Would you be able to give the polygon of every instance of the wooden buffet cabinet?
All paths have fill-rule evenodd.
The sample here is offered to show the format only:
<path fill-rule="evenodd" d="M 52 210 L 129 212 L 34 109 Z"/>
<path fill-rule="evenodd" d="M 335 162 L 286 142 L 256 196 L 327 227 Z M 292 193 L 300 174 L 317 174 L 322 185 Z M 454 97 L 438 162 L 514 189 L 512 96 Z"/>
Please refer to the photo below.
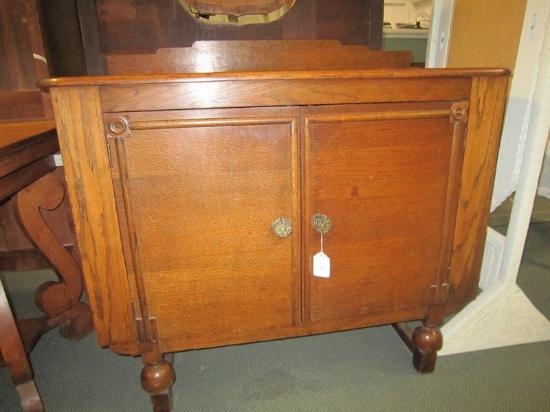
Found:
<path fill-rule="evenodd" d="M 151 395 L 155 410 L 170 410 L 169 390 L 176 375 L 162 355 L 184 350 L 329 332 L 392 323 L 413 349 L 415 365 L 420 372 L 431 372 L 443 338 L 436 326 L 476 295 L 509 72 L 502 70 L 422 69 L 380 69 L 374 70 L 279 71 L 118 76 L 53 79 L 41 82 L 51 92 L 85 279 L 100 344 L 122 354 L 143 356 L 142 385 Z M 330 271 L 320 268 L 321 277 L 313 275 L 313 257 L 322 250 L 330 259 Z M 413 332 L 403 322 L 423 320 Z"/>

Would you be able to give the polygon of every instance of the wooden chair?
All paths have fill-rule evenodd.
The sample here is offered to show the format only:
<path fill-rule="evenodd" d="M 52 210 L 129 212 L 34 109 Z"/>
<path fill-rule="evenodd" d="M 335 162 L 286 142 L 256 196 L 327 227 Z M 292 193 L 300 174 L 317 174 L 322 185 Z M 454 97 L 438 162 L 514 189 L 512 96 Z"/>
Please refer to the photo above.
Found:
<path fill-rule="evenodd" d="M 0 201 L 7 199 L 34 182 L 55 169 L 55 164 L 51 155 L 58 150 L 58 145 L 54 121 L 0 123 Z M 5 365 L 17 391 L 24 411 L 43 411 L 44 407 L 33 380 L 33 372 L 27 354 L 37 341 L 39 336 L 46 330 L 46 319 L 36 319 L 18 323 L 14 317 L 3 286 L 0 279 L 0 363 Z"/>
<path fill-rule="evenodd" d="M 0 122 L 0 201 L 11 198 L 15 214 L 21 228 L 42 253 L 58 275 L 59 282 L 46 282 L 38 288 L 35 299 L 38 307 L 45 313 L 41 317 L 15 320 L 3 287 L 0 281 L 0 365 L 5 365 L 16 388 L 24 411 L 42 411 L 43 406 L 33 380 L 33 372 L 27 355 L 32 349 L 43 333 L 59 325 L 61 336 L 77 341 L 92 331 L 91 313 L 87 305 L 79 301 L 82 290 L 82 281 L 79 266 L 73 255 L 66 250 L 41 216 L 40 209 L 57 209 L 65 197 L 65 189 L 62 181 L 53 172 L 56 168 L 53 156 L 59 149 L 54 120 L 42 120 L 40 121 Z"/>
<path fill-rule="evenodd" d="M 68 231 L 69 223 L 67 211 L 64 207 L 65 190 L 62 179 L 57 176 L 54 155 L 59 149 L 49 94 L 40 91 L 36 86 L 36 81 L 49 75 L 35 1 L 9 1 L 0 2 L 0 15 L 4 24 L 2 34 L 5 40 L 0 46 L 0 71 L 3 75 L 0 81 L 0 211 L 2 225 L 0 232 L 0 270 L 26 270 L 49 267 L 53 268 L 59 277 L 59 282 L 46 282 L 37 289 L 36 304 L 44 312 L 44 316 L 28 319 L 15 319 L 3 286 L 0 281 L 0 366 L 6 366 L 9 374 L 16 387 L 24 411 L 43 411 L 44 407 L 33 380 L 32 368 L 27 355 L 45 331 L 60 325 L 60 334 L 76 341 L 91 332 L 93 326 L 89 306 L 79 301 L 83 289 L 79 265 L 74 255 L 51 227 L 53 223 Z M 40 211 L 57 210 L 61 212 L 55 221 L 45 219 Z"/>
<path fill-rule="evenodd" d="M 11 311 L 3 285 L 0 279 L 0 329 L 3 331 L 0 334 L 0 344 L 1 354 L 0 361 L 5 361 L 11 378 L 15 385 L 24 411 L 43 411 L 44 407 L 35 385 L 31 366 L 25 350 L 24 344 L 17 328 L 16 322 Z"/>

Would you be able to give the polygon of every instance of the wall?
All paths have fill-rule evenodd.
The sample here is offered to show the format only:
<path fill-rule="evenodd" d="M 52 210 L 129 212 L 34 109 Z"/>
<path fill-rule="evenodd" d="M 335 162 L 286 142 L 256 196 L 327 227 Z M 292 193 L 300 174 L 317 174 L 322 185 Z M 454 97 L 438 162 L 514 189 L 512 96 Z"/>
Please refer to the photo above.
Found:
<path fill-rule="evenodd" d="M 524 14 L 527 0 L 460 0 L 455 2 L 447 65 L 449 67 L 493 67 L 500 66 L 514 69 L 521 33 Z"/>
<path fill-rule="evenodd" d="M 395 29 L 389 30 L 385 29 L 384 31 L 382 45 L 382 50 L 394 50 L 398 51 L 405 50 L 410 50 L 412 54 L 412 63 L 424 64 L 426 60 L 426 54 L 428 35 L 427 30 L 417 30 Z"/>
<path fill-rule="evenodd" d="M 529 96 L 532 87 L 533 71 L 536 67 L 534 62 L 536 49 L 526 44 L 531 52 L 527 53 L 531 58 L 521 59 L 516 68 L 518 52 L 524 21 L 527 0 L 501 0 L 497 2 L 493 0 L 460 0 L 454 2 L 454 11 L 449 43 L 448 67 L 508 67 L 515 75 L 512 79 L 500 149 L 492 205 L 492 210 L 499 206 L 515 189 L 521 163 L 525 133 L 522 129 L 527 110 Z M 498 19 L 487 20 L 486 16 L 498 16 Z"/>

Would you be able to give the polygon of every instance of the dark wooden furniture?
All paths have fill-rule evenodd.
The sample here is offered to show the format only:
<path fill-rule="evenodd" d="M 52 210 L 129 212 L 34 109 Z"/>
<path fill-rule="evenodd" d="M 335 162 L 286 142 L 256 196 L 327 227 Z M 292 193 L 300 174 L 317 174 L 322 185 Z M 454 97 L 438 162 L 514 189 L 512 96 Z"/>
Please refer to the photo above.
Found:
<path fill-rule="evenodd" d="M 0 2 L 0 17 L 2 21 L 2 41 L 0 47 L 0 122 L 15 121 L 19 119 L 34 120 L 52 119 L 50 97 L 36 87 L 37 80 L 48 77 L 49 73 L 46 61 L 46 54 L 42 40 L 40 29 L 39 18 L 34 1 L 14 0 Z"/>
<path fill-rule="evenodd" d="M 382 46 L 383 0 L 349 0 L 338 2 L 331 0 L 296 0 L 289 11 L 281 19 L 265 24 L 252 24 L 243 26 L 212 24 L 185 11 L 178 0 L 77 0 L 70 2 L 63 0 L 38 0 L 42 14 L 43 28 L 46 33 L 48 54 L 53 76 L 101 75 L 107 73 L 106 59 L 110 56 L 124 54 L 155 54 L 158 49 L 191 47 L 196 41 L 251 40 L 337 40 L 346 45 L 364 45 L 373 50 L 380 50 Z M 259 5 L 256 11 L 264 12 L 276 5 L 289 2 L 280 0 L 234 1 L 195 1 L 191 1 L 206 17 L 212 10 L 204 7 L 214 4 L 230 14 L 242 10 L 238 5 Z M 248 6 L 245 11 L 255 11 Z"/>
<path fill-rule="evenodd" d="M 506 70 L 373 69 L 369 70 L 265 71 L 136 75 L 55 79 L 41 83 L 52 92 L 74 220 L 99 343 L 119 353 L 143 356 L 142 386 L 150 393 L 155 410 L 171 410 L 169 391 L 175 377 L 174 370 L 162 355 L 184 350 L 321 333 L 392 323 L 414 351 L 414 364 L 420 372 L 432 372 L 442 337 L 437 325 L 476 296 L 508 78 Z M 331 260 L 330 277 L 324 268 L 314 268 L 314 257 L 322 250 Z M 422 319 L 422 325 L 411 331 L 404 322 Z"/>
<path fill-rule="evenodd" d="M 191 47 L 159 49 L 155 54 L 132 54 L 112 55 L 107 57 L 107 74 L 116 75 L 189 72 L 198 73 L 241 71 L 261 71 L 334 70 L 367 69 L 388 67 L 399 68 L 411 68 L 411 51 L 387 51 L 371 50 L 368 46 L 354 45 L 343 45 L 336 40 L 261 40 L 259 41 L 197 41 Z"/>

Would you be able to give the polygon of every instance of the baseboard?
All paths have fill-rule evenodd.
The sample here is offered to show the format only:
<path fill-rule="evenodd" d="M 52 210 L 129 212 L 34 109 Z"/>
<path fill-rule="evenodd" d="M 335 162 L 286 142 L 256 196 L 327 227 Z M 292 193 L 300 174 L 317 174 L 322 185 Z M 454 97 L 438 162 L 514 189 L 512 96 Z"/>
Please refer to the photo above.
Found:
<path fill-rule="evenodd" d="M 441 328 L 444 338 L 444 344 L 442 350 L 437 353 L 441 356 L 467 352 L 550 340 L 550 323 L 533 305 L 516 284 L 504 285 L 500 281 L 496 281 L 476 299 Z"/>
<path fill-rule="evenodd" d="M 484 290 L 497 280 L 504 250 L 506 237 L 490 227 L 487 230 L 487 234 L 483 260 L 480 277 L 479 287 Z"/>

